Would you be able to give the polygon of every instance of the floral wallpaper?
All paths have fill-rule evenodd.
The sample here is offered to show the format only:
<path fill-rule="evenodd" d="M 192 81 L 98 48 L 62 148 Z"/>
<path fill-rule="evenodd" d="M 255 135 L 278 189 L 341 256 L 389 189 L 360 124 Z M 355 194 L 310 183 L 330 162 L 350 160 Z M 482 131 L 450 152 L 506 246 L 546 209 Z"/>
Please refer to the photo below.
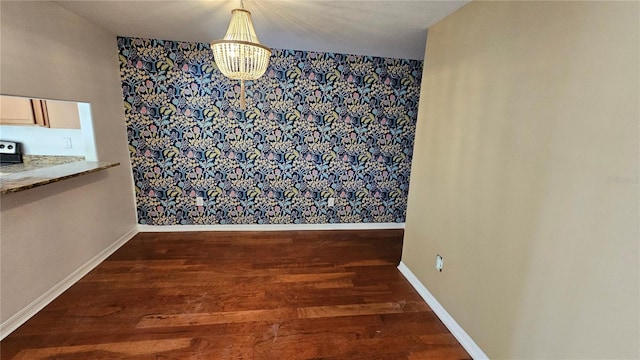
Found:
<path fill-rule="evenodd" d="M 268 70 L 259 80 L 246 82 L 246 111 L 240 109 L 240 83 L 223 76 L 216 67 L 208 44 L 119 37 L 118 42 L 121 77 L 130 153 L 133 169 L 139 223 L 154 225 L 202 224 L 275 224 L 404 222 L 423 61 L 274 49 Z M 204 197 L 204 206 L 196 206 L 196 196 Z M 335 206 L 328 206 L 328 198 L 334 198 Z"/>

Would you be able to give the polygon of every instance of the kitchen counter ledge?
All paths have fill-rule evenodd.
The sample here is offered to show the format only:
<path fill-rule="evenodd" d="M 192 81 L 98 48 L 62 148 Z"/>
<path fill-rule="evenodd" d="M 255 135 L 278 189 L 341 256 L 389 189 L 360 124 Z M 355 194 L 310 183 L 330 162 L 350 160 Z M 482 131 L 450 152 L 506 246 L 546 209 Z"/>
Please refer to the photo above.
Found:
<path fill-rule="evenodd" d="M 56 165 L 46 164 L 39 164 L 35 166 L 32 164 L 18 164 L 0 167 L 0 194 L 5 194 L 18 192 L 60 181 L 100 171 L 120 165 L 118 162 L 104 162 L 79 161 Z"/>

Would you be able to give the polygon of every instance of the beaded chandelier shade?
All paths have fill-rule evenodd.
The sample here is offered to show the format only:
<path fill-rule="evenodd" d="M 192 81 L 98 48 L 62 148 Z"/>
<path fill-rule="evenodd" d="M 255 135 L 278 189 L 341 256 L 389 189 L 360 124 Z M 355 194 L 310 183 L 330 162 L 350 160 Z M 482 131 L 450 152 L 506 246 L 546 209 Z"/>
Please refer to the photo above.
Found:
<path fill-rule="evenodd" d="M 267 68 L 271 52 L 270 48 L 261 44 L 254 30 L 249 11 L 242 9 L 234 9 L 227 32 L 223 39 L 211 42 L 211 46 L 215 62 L 222 73 L 229 78 L 241 81 L 241 107 L 245 110 L 244 80 L 254 80 L 263 75 Z"/>

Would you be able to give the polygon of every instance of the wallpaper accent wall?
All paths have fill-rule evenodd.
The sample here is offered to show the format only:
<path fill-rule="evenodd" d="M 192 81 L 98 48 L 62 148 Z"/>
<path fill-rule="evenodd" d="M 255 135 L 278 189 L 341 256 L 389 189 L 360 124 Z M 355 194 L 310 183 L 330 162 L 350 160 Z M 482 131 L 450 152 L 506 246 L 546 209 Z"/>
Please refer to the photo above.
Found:
<path fill-rule="evenodd" d="M 156 225 L 199 224 L 275 224 L 404 222 L 423 61 L 274 49 L 266 75 L 247 84 L 247 111 L 240 111 L 239 83 L 225 78 L 214 65 L 209 44 L 120 37 L 118 42 L 123 94 L 136 195 L 139 224 Z M 196 195 L 204 198 L 204 206 L 196 206 Z M 327 206 L 330 197 L 335 198 L 335 207 Z"/>

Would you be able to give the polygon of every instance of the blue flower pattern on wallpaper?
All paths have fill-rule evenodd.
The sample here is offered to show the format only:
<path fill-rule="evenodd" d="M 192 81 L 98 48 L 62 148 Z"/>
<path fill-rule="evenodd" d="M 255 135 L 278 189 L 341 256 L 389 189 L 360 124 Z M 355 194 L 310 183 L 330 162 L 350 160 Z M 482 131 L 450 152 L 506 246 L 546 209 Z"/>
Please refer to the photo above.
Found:
<path fill-rule="evenodd" d="M 118 37 L 121 77 L 129 144 L 136 194 L 139 223 L 155 225 L 194 224 L 276 224 L 403 222 L 405 217 L 423 61 L 275 49 L 266 72 L 259 80 L 247 82 L 247 103 L 245 112 L 240 109 L 240 84 L 223 76 L 216 67 L 208 44 Z M 204 197 L 205 206 L 196 206 L 195 196 Z M 335 207 L 328 207 L 327 200 L 335 197 Z"/>

